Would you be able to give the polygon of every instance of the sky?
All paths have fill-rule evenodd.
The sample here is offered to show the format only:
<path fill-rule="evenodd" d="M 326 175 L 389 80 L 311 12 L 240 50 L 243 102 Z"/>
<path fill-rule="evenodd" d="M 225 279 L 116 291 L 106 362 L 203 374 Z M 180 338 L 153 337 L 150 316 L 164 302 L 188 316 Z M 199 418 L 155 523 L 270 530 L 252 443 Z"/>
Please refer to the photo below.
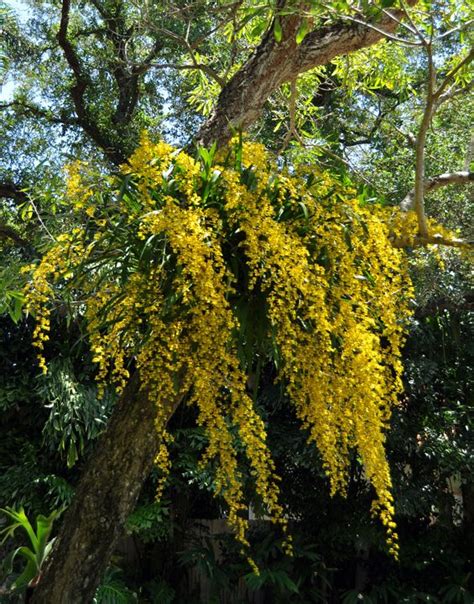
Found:
<path fill-rule="evenodd" d="M 28 17 L 29 12 L 29 8 L 26 3 L 21 0 L 3 0 L 3 3 L 12 8 L 15 12 L 20 20 L 25 22 Z"/>
<path fill-rule="evenodd" d="M 26 3 L 19 0 L 3 0 L 3 4 L 11 8 L 15 13 L 17 17 L 20 22 L 24 22 L 28 19 L 29 13 L 29 8 Z M 14 83 L 7 75 L 6 80 L 0 84 L 0 102 L 7 102 L 11 100 L 13 95 L 14 87 Z"/>

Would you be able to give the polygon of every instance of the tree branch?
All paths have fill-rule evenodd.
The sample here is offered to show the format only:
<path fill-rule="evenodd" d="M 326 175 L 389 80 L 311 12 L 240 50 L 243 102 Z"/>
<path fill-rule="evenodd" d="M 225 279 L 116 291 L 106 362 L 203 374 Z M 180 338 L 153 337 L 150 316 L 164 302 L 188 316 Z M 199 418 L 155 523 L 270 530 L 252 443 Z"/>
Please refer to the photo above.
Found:
<path fill-rule="evenodd" d="M 461 88 L 452 87 L 447 91 L 441 95 L 439 99 L 438 104 L 442 104 L 446 101 L 451 100 L 462 95 L 466 94 L 471 91 L 474 87 L 474 80 L 473 80 Z"/>
<path fill-rule="evenodd" d="M 433 94 L 435 101 L 439 101 L 443 98 L 443 94 L 447 87 L 454 81 L 456 76 L 463 67 L 467 66 L 470 62 L 474 60 L 474 47 L 450 72 L 446 75 L 443 81 L 435 91 L 433 91 Z"/>
<path fill-rule="evenodd" d="M 416 154 L 415 179 L 414 189 L 402 203 L 402 209 L 406 206 L 413 208 L 416 214 L 418 223 L 418 233 L 421 239 L 425 240 L 429 238 L 428 224 L 425 213 L 424 198 L 426 189 L 425 168 L 425 150 L 427 134 L 433 117 L 440 105 L 455 93 L 451 90 L 445 91 L 449 85 L 454 82 L 456 76 L 462 68 L 469 64 L 474 58 L 474 48 L 469 52 L 444 78 L 438 86 L 436 81 L 437 75 L 433 53 L 432 38 L 427 39 L 417 30 L 427 54 L 428 66 L 428 72 L 426 102 L 421 123 L 416 140 L 415 150 Z M 409 12 L 405 11 L 407 17 Z"/>
<path fill-rule="evenodd" d="M 296 34 L 304 16 L 292 14 L 279 17 L 282 30 L 281 42 L 276 42 L 272 27 L 267 32 L 255 52 L 243 66 L 222 89 L 216 108 L 210 118 L 205 122 L 197 136 L 197 142 L 207 147 L 215 141 L 223 145 L 230 137 L 233 129 L 246 129 L 258 119 L 268 97 L 283 83 L 291 80 L 300 73 L 329 62 L 338 55 L 350 53 L 372 45 L 384 38 L 385 34 L 389 34 L 396 30 L 398 23 L 393 19 L 383 14 L 376 22 L 377 32 L 367 24 L 339 22 L 329 26 L 323 26 L 309 33 L 299 46 L 296 42 Z M 401 17 L 402 13 L 395 12 L 397 17 Z M 410 0 L 410 4 L 414 4 L 417 0 Z"/>
<path fill-rule="evenodd" d="M 23 115 L 37 118 L 41 118 L 52 124 L 75 126 L 79 125 L 79 121 L 74 118 L 66 117 L 66 110 L 59 110 L 57 115 L 51 111 L 42 107 L 33 104 L 15 100 L 11 102 L 3 104 L 0 104 L 0 110 L 10 108 L 16 108 L 22 111 Z"/>
<path fill-rule="evenodd" d="M 474 248 L 474 241 L 468 241 L 458 238 L 447 238 L 441 235 L 442 234 L 432 234 L 434 235 L 429 234 L 425 236 L 418 235 L 413 238 L 408 237 L 406 238 L 397 238 L 392 240 L 392 245 L 397 248 L 411 248 L 422 247 L 428 245 L 442 245 L 448 247 L 453 247 L 467 249 Z"/>
<path fill-rule="evenodd" d="M 464 171 L 457 171 L 459 172 L 446 173 L 424 180 L 424 193 L 428 193 L 449 185 L 462 185 L 474 183 L 474 172 Z M 400 209 L 405 212 L 413 209 L 414 207 L 415 190 L 413 188 L 405 197 L 400 204 Z"/>
<path fill-rule="evenodd" d="M 79 124 L 83 129 L 102 150 L 111 162 L 118 165 L 125 161 L 126 157 L 122 150 L 113 145 L 96 122 L 92 119 L 86 103 L 85 96 L 86 89 L 90 84 L 90 79 L 88 75 L 84 73 L 81 63 L 74 47 L 68 37 L 68 32 L 70 8 L 71 0 L 63 0 L 62 2 L 60 26 L 57 34 L 57 38 L 59 45 L 62 49 L 67 62 L 73 73 L 75 83 L 71 88 L 71 96 L 73 101 Z"/>
<path fill-rule="evenodd" d="M 18 203 L 23 203 L 27 201 L 28 197 L 24 190 L 23 190 L 21 186 L 9 180 L 0 181 L 0 198 L 6 198 L 11 199 Z"/>
<path fill-rule="evenodd" d="M 413 208 L 417 216 L 419 235 L 422 237 L 428 237 L 428 225 L 425 214 L 424 207 L 425 165 L 425 149 L 426 139 L 431 120 L 435 110 L 435 99 L 434 95 L 436 82 L 435 80 L 436 76 L 431 45 L 426 42 L 426 46 L 428 57 L 428 69 L 427 98 L 422 120 L 417 137 L 415 151 L 416 155 L 415 170 L 415 182 L 413 200 Z"/>
<path fill-rule="evenodd" d="M 470 249 L 474 247 L 474 241 L 467 241 L 463 239 L 455 238 L 448 238 L 436 233 L 428 233 L 428 226 L 425 234 L 420 232 L 414 237 L 393 239 L 392 243 L 396 248 L 419 247 L 429 245 L 440 245 L 459 248 Z M 427 192 L 431 192 L 448 185 L 462 185 L 474 183 L 474 172 L 460 171 L 459 172 L 445 173 L 425 180 L 423 184 L 423 195 Z M 412 189 L 405 197 L 400 204 L 400 209 L 405 212 L 409 211 L 414 209 L 415 199 L 415 189 Z"/>
<path fill-rule="evenodd" d="M 287 147 L 292 138 L 296 138 L 300 142 L 302 142 L 297 129 L 296 124 L 296 111 L 297 89 L 297 81 L 296 77 L 290 82 L 289 116 L 289 125 L 288 130 L 284 138 L 280 153 L 282 153 Z"/>
<path fill-rule="evenodd" d="M 212 79 L 216 81 L 222 88 L 225 83 L 223 79 L 209 66 L 205 64 L 194 62 L 196 63 L 190 64 L 168 63 L 152 63 L 151 67 L 158 69 L 164 69 L 187 70 L 199 70 L 208 75 Z"/>
<path fill-rule="evenodd" d="M 112 71 L 118 90 L 118 100 L 115 111 L 112 117 L 112 123 L 119 125 L 123 125 L 129 122 L 136 107 L 139 97 L 139 76 L 145 73 L 150 68 L 150 64 L 164 44 L 156 40 L 146 59 L 139 65 L 134 65 L 127 57 L 127 47 L 133 38 L 134 27 L 127 27 L 122 2 L 115 3 L 115 11 L 109 10 L 106 4 L 97 0 L 91 0 L 105 23 L 104 34 L 113 47 L 115 60 Z"/>
<path fill-rule="evenodd" d="M 380 28 L 379 24 L 375 25 L 364 20 L 362 11 L 357 10 L 358 13 L 362 13 L 362 18 L 354 17 L 350 15 L 341 15 L 340 19 L 364 26 L 379 34 L 386 39 L 399 44 L 411 46 L 421 46 L 421 42 L 417 42 L 394 35 L 389 31 Z M 400 20 L 394 14 L 389 11 L 383 10 L 382 13 L 390 20 L 395 22 L 397 27 L 402 24 Z M 331 12 L 337 15 L 337 11 L 328 5 L 323 5 Z"/>
<path fill-rule="evenodd" d="M 399 27 L 398 21 L 403 15 L 403 11 L 392 11 L 390 16 L 384 14 L 376 20 L 364 22 L 360 20 L 348 24 L 342 21 L 329 26 L 322 27 L 309 33 L 302 42 L 294 59 L 294 66 L 299 73 L 327 63 L 337 56 L 353 52 L 371 46 L 390 35 Z M 417 0 L 410 0 L 409 5 L 415 5 Z"/>
<path fill-rule="evenodd" d="M 15 229 L 5 224 L 0 224 L 0 239 L 10 239 L 18 246 L 24 247 L 29 243 L 24 239 L 17 233 Z"/>

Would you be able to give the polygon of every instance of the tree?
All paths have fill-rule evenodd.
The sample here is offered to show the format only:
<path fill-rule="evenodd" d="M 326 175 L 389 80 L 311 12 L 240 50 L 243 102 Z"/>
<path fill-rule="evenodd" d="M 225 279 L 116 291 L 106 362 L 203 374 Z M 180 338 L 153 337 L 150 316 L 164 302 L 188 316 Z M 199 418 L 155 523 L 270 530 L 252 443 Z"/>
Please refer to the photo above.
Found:
<path fill-rule="evenodd" d="M 216 140 L 220 145 L 230 137 L 231 128 L 247 128 L 255 122 L 270 94 L 297 74 L 326 63 L 339 54 L 346 54 L 371 45 L 385 36 L 393 37 L 400 20 L 407 16 L 404 8 L 389 11 L 372 6 L 373 17 L 354 15 L 349 8 L 334 16 L 306 13 L 297 5 L 278 3 L 276 18 L 270 13 L 252 12 L 252 8 L 235 4 L 216 7 L 214 26 L 219 29 L 232 24 L 237 31 L 253 21 L 256 25 L 253 35 L 261 39 L 254 54 L 245 60 L 245 43 L 231 54 L 227 67 L 236 73 L 227 81 L 207 64 L 202 63 L 185 30 L 196 14 L 187 6 L 174 7 L 177 17 L 175 30 L 162 26 L 163 18 L 172 14 L 171 6 L 156 16 L 147 36 L 136 35 L 136 29 L 126 26 L 131 22 L 143 23 L 134 8 L 123 3 L 87 6 L 86 17 L 91 17 L 93 31 L 83 30 L 80 21 L 73 31 L 70 2 L 62 2 L 57 41 L 62 54 L 57 52 L 51 28 L 45 28 L 56 51 L 50 55 L 57 66 L 65 63 L 74 77 L 70 89 L 61 81 L 47 81 L 48 85 L 65 104 L 54 114 L 25 98 L 16 98 L 8 108 L 39 120 L 69 128 L 72 133 L 81 132 L 116 165 L 128 158 L 136 144 L 138 132 L 146 121 L 136 109 L 155 59 L 159 68 L 163 68 L 164 59 L 156 60 L 162 48 L 157 33 L 173 42 L 163 50 L 163 56 L 182 56 L 177 49 L 185 48 L 191 57 L 191 64 L 178 62 L 179 70 L 194 70 L 208 74 L 223 85 L 213 114 L 204 122 L 194 140 L 208 146 Z M 157 445 L 156 431 L 152 420 L 155 412 L 145 396 L 138 394 L 138 377 L 125 390 L 102 446 L 94 457 L 67 517 L 50 565 L 36 595 L 37 601 L 84 601 L 93 590 L 127 514 L 136 498 L 141 477 L 151 466 Z M 104 86 L 92 86 L 96 73 L 81 57 L 82 53 L 96 60 L 89 40 L 91 35 L 104 36 L 106 52 L 100 58 L 107 68 L 98 71 L 98 81 Z M 2 191 L 21 203 L 24 188 L 12 179 L 4 181 Z M 419 221 L 423 224 L 419 178 L 416 196 Z M 91 487 L 108 483 L 112 490 L 107 493 Z M 123 469 L 124 449 L 129 453 L 127 469 Z M 420 242 L 428 236 L 421 225 L 419 234 Z M 58 9 L 51 5 L 52 16 L 59 16 Z M 136 54 L 132 57 L 123 53 L 130 48 Z M 98 89 L 106 93 L 100 101 L 97 95 Z M 140 442 L 135 436 L 138 425 L 141 431 Z M 42 76 L 48 80 L 58 69 Z M 94 549 L 95 555 L 83 554 Z M 423 134 L 419 148 L 424 147 Z M 84 576 L 91 578 L 87 585 Z M 79 40 L 80 54 L 75 40 Z"/>

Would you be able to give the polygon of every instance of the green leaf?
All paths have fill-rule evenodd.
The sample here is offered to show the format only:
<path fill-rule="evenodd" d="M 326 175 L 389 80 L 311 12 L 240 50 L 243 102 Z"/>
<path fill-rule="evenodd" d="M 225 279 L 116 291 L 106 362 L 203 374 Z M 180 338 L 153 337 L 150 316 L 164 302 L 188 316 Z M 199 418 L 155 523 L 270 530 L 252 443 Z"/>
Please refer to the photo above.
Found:
<path fill-rule="evenodd" d="M 305 203 L 303 202 L 298 202 L 298 204 L 301 208 L 303 212 L 304 216 L 306 220 L 309 220 L 309 214 L 308 209 Z"/>
<path fill-rule="evenodd" d="M 106 585 L 101 586 L 98 591 L 95 600 L 99 604 L 128 604 L 137 600 L 136 599 L 133 593 L 128 590 L 119 582 L 111 582 Z"/>
<path fill-rule="evenodd" d="M 198 155 L 202 160 L 204 167 L 208 170 L 211 168 L 217 148 L 216 143 L 212 143 L 214 144 L 208 149 L 201 147 L 198 150 Z"/>
<path fill-rule="evenodd" d="M 13 564 L 16 558 L 19 556 L 23 557 L 26 561 L 26 566 L 20 575 L 12 585 L 12 589 L 15 590 L 21 589 L 27 585 L 39 572 L 40 566 L 33 552 L 27 546 L 21 546 L 12 551 L 5 559 L 2 570 L 7 576 L 13 572 Z"/>
<path fill-rule="evenodd" d="M 26 222 L 30 220 L 33 216 L 33 209 L 32 205 L 28 202 L 24 202 L 26 203 L 19 205 L 20 215 L 21 219 Z"/>
<path fill-rule="evenodd" d="M 274 37 L 277 43 L 280 43 L 282 39 L 282 28 L 281 23 L 279 17 L 276 17 L 274 22 L 274 26 L 273 31 Z"/>
<path fill-rule="evenodd" d="M 275 576 L 276 582 L 280 584 L 283 588 L 290 592 L 295 594 L 299 593 L 298 587 L 287 574 L 286 572 L 282 571 L 276 571 Z"/>
<path fill-rule="evenodd" d="M 30 549 L 25 547 L 21 547 L 15 552 L 20 554 L 27 559 L 27 564 L 23 571 L 13 584 L 12 587 L 15 591 L 21 589 L 25 587 L 36 577 L 39 572 L 39 568 L 37 563 L 33 554 Z"/>
<path fill-rule="evenodd" d="M 0 535 L 4 534 L 5 535 L 1 543 L 5 541 L 10 537 L 12 537 L 17 528 L 21 527 L 25 530 L 35 551 L 38 549 L 38 540 L 33 528 L 26 515 L 23 508 L 21 508 L 17 511 L 8 507 L 4 509 L 0 509 L 0 511 L 7 515 L 12 521 L 12 522 L 0 531 Z"/>
<path fill-rule="evenodd" d="M 298 29 L 296 36 L 296 42 L 299 46 L 304 39 L 309 31 L 309 26 L 308 19 L 304 18 L 301 23 Z"/>
<path fill-rule="evenodd" d="M 265 30 L 267 26 L 267 21 L 263 19 L 259 19 L 253 27 L 250 32 L 250 36 L 253 37 L 260 37 Z"/>
<path fill-rule="evenodd" d="M 67 467 L 69 468 L 73 467 L 76 462 L 78 458 L 77 449 L 74 441 L 71 441 L 68 449 L 67 458 Z"/>
<path fill-rule="evenodd" d="M 246 583 L 251 590 L 256 590 L 261 588 L 264 584 L 267 578 L 267 574 L 265 570 L 264 570 L 258 575 L 252 572 L 244 576 L 244 579 Z"/>
<path fill-rule="evenodd" d="M 122 178 L 118 198 L 119 202 L 123 201 L 126 207 L 133 213 L 137 213 L 141 209 L 141 205 L 137 200 L 132 187 L 132 181 L 130 175 L 126 175 Z"/>
<path fill-rule="evenodd" d="M 38 556 L 40 565 L 46 556 L 47 545 L 54 521 L 60 514 L 62 510 L 55 510 L 47 517 L 42 515 L 38 515 L 36 521 L 36 532 L 38 543 L 37 558 Z"/>
<path fill-rule="evenodd" d="M 24 299 L 13 295 L 14 292 L 9 292 L 9 299 L 13 299 L 10 304 L 8 312 L 10 317 L 14 323 L 18 323 L 22 317 L 23 300 Z"/>
<path fill-rule="evenodd" d="M 198 150 L 198 153 L 203 162 L 204 166 L 209 166 L 210 164 L 210 155 L 209 151 L 205 148 L 201 146 Z"/>

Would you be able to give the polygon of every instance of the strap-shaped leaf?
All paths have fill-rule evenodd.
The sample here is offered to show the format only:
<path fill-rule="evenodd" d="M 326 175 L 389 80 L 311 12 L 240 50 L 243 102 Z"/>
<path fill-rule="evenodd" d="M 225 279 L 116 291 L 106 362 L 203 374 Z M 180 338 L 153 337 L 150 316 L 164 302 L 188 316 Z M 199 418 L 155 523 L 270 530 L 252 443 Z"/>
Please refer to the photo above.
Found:
<path fill-rule="evenodd" d="M 5 542 L 9 537 L 13 537 L 15 530 L 20 527 L 24 529 L 30 540 L 33 550 L 37 551 L 38 547 L 38 540 L 33 528 L 26 515 L 23 508 L 21 508 L 17 511 L 8 507 L 0 510 L 12 520 L 11 524 L 7 526 L 0 531 L 0 535 L 4 535 L 1 543 Z"/>

